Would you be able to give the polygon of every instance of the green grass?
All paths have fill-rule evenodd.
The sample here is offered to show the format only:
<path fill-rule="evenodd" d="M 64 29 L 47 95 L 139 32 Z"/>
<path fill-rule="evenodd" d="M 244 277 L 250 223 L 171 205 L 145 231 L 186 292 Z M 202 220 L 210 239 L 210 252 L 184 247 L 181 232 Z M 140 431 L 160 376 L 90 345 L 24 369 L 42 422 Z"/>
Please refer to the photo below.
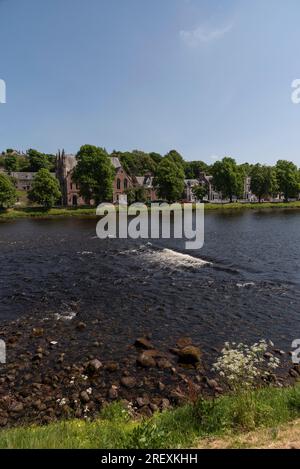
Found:
<path fill-rule="evenodd" d="M 245 394 L 224 396 L 214 400 L 200 400 L 195 404 L 190 404 L 174 409 L 155 414 L 152 418 L 141 421 L 135 421 L 131 419 L 120 403 L 113 404 L 104 409 L 97 420 L 92 421 L 74 420 L 60 422 L 41 427 L 36 426 L 18 428 L 0 431 L 0 448 L 99 448 L 103 449 L 116 448 L 124 449 L 129 448 L 187 448 L 193 446 L 201 438 L 243 434 L 248 431 L 260 428 L 273 427 L 292 421 L 300 416 L 300 385 L 290 388 L 266 388 Z"/>
<path fill-rule="evenodd" d="M 296 209 L 300 209 L 300 201 L 296 201 L 294 202 L 279 202 L 249 203 L 231 203 L 217 204 L 209 203 L 205 204 L 205 210 L 229 210 L 260 209 Z"/>
<path fill-rule="evenodd" d="M 64 217 L 96 217 L 96 212 L 95 207 L 80 207 L 76 208 L 72 207 L 68 208 L 65 207 L 61 208 L 53 208 L 47 211 L 44 210 L 40 207 L 19 207 L 12 209 L 4 210 L 0 211 L 0 220 L 12 220 L 22 218 L 41 218 Z M 295 202 L 261 203 L 233 203 L 215 204 L 209 203 L 205 204 L 205 211 L 228 210 L 238 210 L 257 209 L 261 210 L 268 209 L 300 209 L 300 201 Z"/>
<path fill-rule="evenodd" d="M 44 210 L 40 207 L 27 207 L 25 208 L 18 208 L 0 211 L 0 219 L 7 220 L 12 220 L 22 218 L 35 218 L 70 217 L 85 217 L 87 216 L 92 217 L 96 217 L 96 212 L 95 208 L 90 207 L 76 208 L 53 208 L 49 210 Z"/>

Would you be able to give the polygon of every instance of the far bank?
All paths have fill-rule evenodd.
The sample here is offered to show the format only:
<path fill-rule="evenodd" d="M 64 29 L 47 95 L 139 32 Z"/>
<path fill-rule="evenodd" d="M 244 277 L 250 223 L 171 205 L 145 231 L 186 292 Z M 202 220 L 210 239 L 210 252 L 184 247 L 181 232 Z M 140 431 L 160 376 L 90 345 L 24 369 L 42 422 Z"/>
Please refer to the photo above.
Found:
<path fill-rule="evenodd" d="M 24 207 L 20 208 L 16 208 L 0 211 L 0 220 L 10 220 L 22 218 L 35 218 L 70 217 L 96 217 L 96 212 L 95 207 L 69 207 L 71 208 L 61 207 L 52 208 L 49 210 L 45 210 L 41 207 Z M 274 203 L 270 202 L 260 203 L 205 203 L 205 210 L 209 211 L 246 210 L 284 209 L 300 209 L 300 201 L 296 201 L 294 202 L 278 202 Z"/>

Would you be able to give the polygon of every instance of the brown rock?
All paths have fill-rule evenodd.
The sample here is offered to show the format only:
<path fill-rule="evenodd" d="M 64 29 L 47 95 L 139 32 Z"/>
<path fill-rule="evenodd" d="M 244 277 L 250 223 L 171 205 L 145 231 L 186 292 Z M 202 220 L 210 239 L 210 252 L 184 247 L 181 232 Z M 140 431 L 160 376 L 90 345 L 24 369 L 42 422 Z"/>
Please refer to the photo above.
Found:
<path fill-rule="evenodd" d="M 119 394 L 118 391 L 118 387 L 116 385 L 112 385 L 108 392 L 108 395 L 109 399 L 113 400 L 117 399 Z"/>
<path fill-rule="evenodd" d="M 151 355 L 144 352 L 140 354 L 137 359 L 137 364 L 142 367 L 147 368 L 152 368 L 156 366 L 156 362 L 154 358 Z"/>
<path fill-rule="evenodd" d="M 139 413 L 147 417 L 151 417 L 152 415 L 152 411 L 150 407 L 148 406 L 144 406 L 139 409 Z"/>
<path fill-rule="evenodd" d="M 98 372 L 103 366 L 101 362 L 98 359 L 94 359 L 90 361 L 87 366 L 87 370 L 90 374 L 94 374 Z"/>
<path fill-rule="evenodd" d="M 289 372 L 290 376 L 294 378 L 298 378 L 299 376 L 299 375 L 296 370 L 292 368 L 292 369 L 289 370 Z"/>
<path fill-rule="evenodd" d="M 149 339 L 145 338 L 146 337 L 141 337 L 136 340 L 134 345 L 138 348 L 142 348 L 146 350 L 149 350 L 154 348 L 152 344 Z"/>
<path fill-rule="evenodd" d="M 40 361 L 43 357 L 42 353 L 37 353 L 33 356 L 32 360 L 35 361 Z"/>
<path fill-rule="evenodd" d="M 216 390 L 219 386 L 216 380 L 212 379 L 207 379 L 206 381 L 208 386 L 212 389 Z"/>
<path fill-rule="evenodd" d="M 199 348 L 195 346 L 191 345 L 188 345 L 178 351 L 178 355 L 180 363 L 195 364 L 200 363 L 201 359 L 201 352 Z"/>
<path fill-rule="evenodd" d="M 159 381 L 158 383 L 158 387 L 159 391 L 162 391 L 160 392 L 164 391 L 166 386 L 165 385 L 163 382 Z"/>
<path fill-rule="evenodd" d="M 161 401 L 161 409 L 164 410 L 169 409 L 171 406 L 169 399 L 163 398 Z"/>
<path fill-rule="evenodd" d="M 172 364 L 165 358 L 160 358 L 157 360 L 157 364 L 158 368 L 165 369 L 167 369 L 172 368 Z"/>
<path fill-rule="evenodd" d="M 23 411 L 24 407 L 22 403 L 20 402 L 13 402 L 11 406 L 10 407 L 10 412 L 14 413 L 18 413 Z"/>
<path fill-rule="evenodd" d="M 82 402 L 87 403 L 90 401 L 90 398 L 87 392 L 86 391 L 82 391 L 80 394 L 80 398 Z"/>
<path fill-rule="evenodd" d="M 182 337 L 178 339 L 176 343 L 177 347 L 181 349 L 187 346 L 192 345 L 192 339 L 189 337 Z"/>
<path fill-rule="evenodd" d="M 110 362 L 105 365 L 105 369 L 110 372 L 116 372 L 119 368 L 119 364 L 115 362 Z"/>
<path fill-rule="evenodd" d="M 7 425 L 8 421 L 9 420 L 5 417 L 0 417 L 0 427 L 3 427 Z"/>
<path fill-rule="evenodd" d="M 37 328 L 33 328 L 32 331 L 32 336 L 35 337 L 39 337 L 43 336 L 44 332 L 44 329 L 43 328 L 35 327 Z"/>
<path fill-rule="evenodd" d="M 79 331 L 83 331 L 87 326 L 84 322 L 78 322 L 76 326 L 76 329 Z"/>
<path fill-rule="evenodd" d="M 123 376 L 120 381 L 123 386 L 129 389 L 130 389 L 136 386 L 136 379 L 134 377 L 128 376 Z"/>
<path fill-rule="evenodd" d="M 149 405 L 150 403 L 149 397 L 145 396 L 147 397 L 138 397 L 136 400 L 138 407 L 144 407 Z"/>

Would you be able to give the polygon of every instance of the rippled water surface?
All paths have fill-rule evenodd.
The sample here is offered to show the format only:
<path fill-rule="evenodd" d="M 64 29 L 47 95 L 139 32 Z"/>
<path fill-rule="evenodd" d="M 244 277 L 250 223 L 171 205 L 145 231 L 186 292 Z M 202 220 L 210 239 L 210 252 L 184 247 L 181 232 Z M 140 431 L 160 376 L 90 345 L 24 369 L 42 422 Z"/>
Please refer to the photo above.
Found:
<path fill-rule="evenodd" d="M 208 213 L 205 218 L 206 225 L 205 246 L 199 251 L 185 251 L 182 242 L 177 240 L 154 241 L 151 245 L 144 240 L 135 241 L 113 240 L 99 241 L 95 235 L 96 221 L 88 219 L 24 220 L 0 223 L 0 321 L 14 319 L 28 313 L 46 316 L 50 314 L 85 317 L 93 315 L 100 319 L 107 345 L 116 355 L 139 334 L 151 331 L 154 341 L 170 347 L 178 337 L 187 334 L 200 344 L 208 355 L 227 340 L 250 342 L 259 338 L 270 338 L 279 346 L 289 351 L 291 340 L 300 336 L 300 212 L 292 210 L 269 211 L 250 211 L 223 213 Z"/>

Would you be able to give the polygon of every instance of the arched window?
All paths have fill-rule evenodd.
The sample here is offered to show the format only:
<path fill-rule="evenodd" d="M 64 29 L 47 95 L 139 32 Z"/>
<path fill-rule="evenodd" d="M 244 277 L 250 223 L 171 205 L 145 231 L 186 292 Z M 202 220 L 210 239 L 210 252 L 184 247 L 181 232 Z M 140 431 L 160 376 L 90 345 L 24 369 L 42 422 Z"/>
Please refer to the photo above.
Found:
<path fill-rule="evenodd" d="M 128 185 L 128 183 L 127 179 L 124 179 L 124 189 L 127 189 Z"/>
<path fill-rule="evenodd" d="M 117 182 L 117 189 L 120 190 L 121 186 L 121 181 L 118 177 Z"/>

